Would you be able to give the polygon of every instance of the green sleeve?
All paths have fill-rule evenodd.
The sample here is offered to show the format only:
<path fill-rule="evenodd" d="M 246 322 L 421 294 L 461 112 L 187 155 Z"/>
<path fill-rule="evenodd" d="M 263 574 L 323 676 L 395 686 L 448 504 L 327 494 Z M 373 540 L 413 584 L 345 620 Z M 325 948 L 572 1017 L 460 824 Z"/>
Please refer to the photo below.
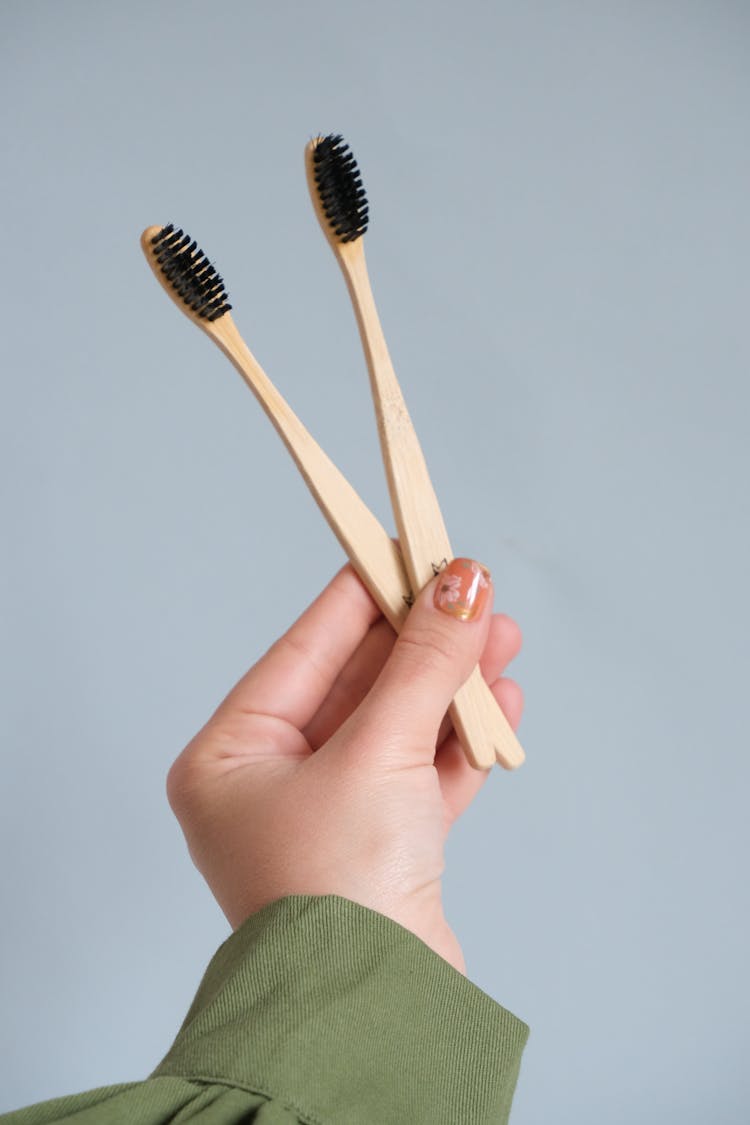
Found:
<path fill-rule="evenodd" d="M 448 964 L 408 930 L 380 914 L 340 896 L 291 896 L 274 902 L 250 917 L 217 951 L 207 969 L 194 1000 L 169 1052 L 145 1081 L 104 1088 L 35 1105 L 1 1117 L 3 1125 L 41 1125 L 67 1121 L 75 1125 L 154 1125 L 182 1119 L 215 1125 L 252 1121 L 260 1125 L 375 1125 L 426 1125 L 507 1122 L 528 1028 Z"/>

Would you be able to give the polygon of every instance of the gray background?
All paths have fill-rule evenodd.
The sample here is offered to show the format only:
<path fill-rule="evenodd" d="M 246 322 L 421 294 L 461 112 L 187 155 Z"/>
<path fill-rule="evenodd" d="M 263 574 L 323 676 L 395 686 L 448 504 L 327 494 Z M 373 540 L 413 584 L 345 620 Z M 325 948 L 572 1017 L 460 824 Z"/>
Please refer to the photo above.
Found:
<path fill-rule="evenodd" d="M 0 1108 L 146 1074 L 165 1052 L 227 923 L 190 862 L 163 793 L 167 767 L 232 684 L 318 592 L 342 562 L 340 550 L 255 401 L 221 354 L 174 309 L 148 272 L 137 241 L 144 226 L 174 220 L 192 233 L 225 275 L 240 330 L 285 395 L 388 528 L 392 528 L 364 367 L 342 280 L 313 217 L 303 176 L 302 147 L 314 132 L 343 131 L 358 157 L 373 211 L 367 253 L 384 326 L 457 551 L 480 558 L 494 570 L 500 607 L 522 624 L 526 648 L 512 669 L 528 699 L 521 732 L 528 763 L 514 776 L 497 770 L 451 839 L 446 908 L 465 948 L 471 980 L 532 1025 L 515 1102 L 514 1123 L 746 1122 L 748 1099 L 747 871 L 748 363 L 750 8 L 744 3 L 283 3 L 6 3 L 0 7 L 3 235 L 0 454 L 2 502 L 2 1003 Z"/>

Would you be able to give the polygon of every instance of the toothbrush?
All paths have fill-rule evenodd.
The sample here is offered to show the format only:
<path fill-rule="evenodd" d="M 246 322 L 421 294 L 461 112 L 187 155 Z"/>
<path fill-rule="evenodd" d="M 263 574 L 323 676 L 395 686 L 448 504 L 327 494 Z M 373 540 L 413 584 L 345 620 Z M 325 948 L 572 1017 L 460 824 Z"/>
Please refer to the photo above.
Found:
<path fill-rule="evenodd" d="M 317 218 L 343 273 L 353 306 L 368 366 L 384 464 L 406 572 L 414 591 L 420 590 L 437 572 L 442 562 L 454 557 L 418 438 L 412 424 L 389 355 L 373 296 L 366 265 L 363 236 L 368 227 L 368 205 L 358 166 L 342 136 L 333 134 L 311 140 L 304 151 L 308 186 Z M 524 752 L 477 665 L 454 698 L 449 711 L 453 726 L 473 767 L 488 769 L 497 760 L 506 768 L 515 768 L 524 761 Z"/>
<path fill-rule="evenodd" d="M 234 323 L 222 278 L 190 236 L 171 225 L 163 227 L 151 226 L 140 236 L 143 252 L 157 279 L 180 310 L 212 339 L 230 360 L 253 392 L 284 442 L 326 519 L 358 575 L 394 629 L 400 632 L 411 602 L 411 593 L 399 549 L 356 492 L 301 423 L 253 356 Z"/>

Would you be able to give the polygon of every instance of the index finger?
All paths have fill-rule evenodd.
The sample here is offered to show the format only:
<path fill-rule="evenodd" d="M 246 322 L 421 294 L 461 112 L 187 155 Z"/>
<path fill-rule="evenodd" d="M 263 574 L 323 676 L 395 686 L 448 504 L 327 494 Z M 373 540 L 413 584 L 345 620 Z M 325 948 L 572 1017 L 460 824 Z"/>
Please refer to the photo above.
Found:
<path fill-rule="evenodd" d="M 350 564 L 345 564 L 315 600 L 234 687 L 219 708 L 217 714 L 227 709 L 242 713 L 270 715 L 284 720 L 300 730 L 308 724 L 325 700 L 338 677 L 361 643 L 372 625 L 381 615 L 380 610 Z"/>

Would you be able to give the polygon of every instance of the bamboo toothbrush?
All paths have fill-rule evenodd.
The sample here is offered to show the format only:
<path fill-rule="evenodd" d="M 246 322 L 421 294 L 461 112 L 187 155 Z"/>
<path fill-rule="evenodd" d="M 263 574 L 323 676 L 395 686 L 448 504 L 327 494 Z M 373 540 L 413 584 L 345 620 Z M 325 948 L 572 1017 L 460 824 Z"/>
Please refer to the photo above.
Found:
<path fill-rule="evenodd" d="M 269 379 L 243 340 L 232 318 L 223 281 L 205 255 L 188 236 L 171 225 L 165 227 L 151 226 L 141 235 L 141 245 L 147 260 L 159 282 L 181 311 L 208 334 L 231 361 L 255 395 L 285 444 L 330 526 L 357 573 L 394 629 L 399 632 L 408 611 L 411 594 L 399 549 L 349 483 L 307 431 Z"/>
<path fill-rule="evenodd" d="M 357 164 L 342 136 L 333 134 L 314 138 L 304 150 L 308 186 L 318 220 L 342 270 L 353 305 L 368 366 L 383 457 L 406 572 L 414 590 L 421 590 L 443 561 L 454 558 L 433 486 L 389 354 L 375 305 L 365 259 L 363 237 L 368 225 L 368 205 Z M 497 760 L 506 768 L 515 768 L 525 760 L 523 750 L 477 666 L 454 698 L 450 711 L 452 722 L 472 766 L 487 769 Z"/>

